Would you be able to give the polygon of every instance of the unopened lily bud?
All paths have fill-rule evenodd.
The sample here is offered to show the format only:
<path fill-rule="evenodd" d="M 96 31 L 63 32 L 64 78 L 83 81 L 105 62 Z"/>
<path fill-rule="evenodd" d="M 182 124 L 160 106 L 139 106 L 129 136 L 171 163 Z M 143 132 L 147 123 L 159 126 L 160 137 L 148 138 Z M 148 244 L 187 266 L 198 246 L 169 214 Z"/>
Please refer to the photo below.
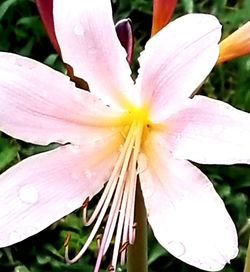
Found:
<path fill-rule="evenodd" d="M 118 38 L 119 39 L 121 44 L 125 49 L 127 53 L 127 60 L 130 65 L 131 63 L 133 58 L 134 46 L 134 37 L 133 33 L 132 24 L 131 20 L 128 18 L 127 19 L 123 19 L 117 22 L 115 27 Z"/>
<path fill-rule="evenodd" d="M 153 3 L 153 21 L 152 25 L 151 36 L 155 35 L 155 34 L 165 26 L 166 26 L 172 17 L 173 13 L 175 9 L 177 0 L 154 0 Z"/>
<path fill-rule="evenodd" d="M 217 63 L 218 64 L 222 63 L 229 60 L 242 56 L 243 56 L 250 53 L 250 21 L 249 21 L 241 27 L 226 38 L 220 42 L 220 50 L 219 57 Z"/>
<path fill-rule="evenodd" d="M 40 16 L 45 28 L 48 35 L 53 46 L 58 54 L 60 55 L 60 49 L 55 33 L 54 25 L 53 12 L 53 0 L 36 0 L 36 2 Z"/>

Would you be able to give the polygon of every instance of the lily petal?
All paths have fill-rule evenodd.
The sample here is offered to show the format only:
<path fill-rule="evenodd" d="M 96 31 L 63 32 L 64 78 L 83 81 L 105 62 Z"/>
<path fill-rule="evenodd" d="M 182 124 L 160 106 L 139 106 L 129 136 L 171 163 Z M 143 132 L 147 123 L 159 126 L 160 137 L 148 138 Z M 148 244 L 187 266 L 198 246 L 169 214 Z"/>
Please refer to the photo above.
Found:
<path fill-rule="evenodd" d="M 195 96 L 185 108 L 172 116 L 166 122 L 165 138 L 170 150 L 176 158 L 192 160 L 198 163 L 211 164 L 221 164 L 250 163 L 249 155 L 250 153 L 250 146 L 249 142 L 250 136 L 250 114 L 239 110 L 223 102 L 206 97 L 200 96 Z"/>
<path fill-rule="evenodd" d="M 146 46 L 139 59 L 140 64 L 139 75 L 137 83 L 137 88 L 142 91 L 141 95 L 146 104 L 150 104 L 151 114 L 151 118 L 155 121 L 161 119 L 167 115 L 175 105 L 179 105 L 182 99 L 189 97 L 198 86 L 202 83 L 213 67 L 218 57 L 218 44 L 221 34 L 221 26 L 216 18 L 212 15 L 198 14 L 190 14 L 181 17 L 170 23 L 156 34 L 147 42 Z"/>
<path fill-rule="evenodd" d="M 36 155 L 24 160 L 11 168 L 1 175 L 0 180 L 0 247 L 4 247 L 18 242 L 28 237 L 37 233 L 56 221 L 80 207 L 87 197 L 92 198 L 96 193 L 100 191 L 110 175 L 118 153 L 118 147 L 115 152 L 114 145 L 102 147 L 102 143 L 82 146 L 81 148 L 67 145 L 48 152 Z"/>
<path fill-rule="evenodd" d="M 90 140 L 96 137 L 101 137 L 111 133 L 110 128 L 104 128 L 112 122 L 112 118 L 116 118 L 117 114 L 112 113 L 110 108 L 106 107 L 103 103 L 92 94 L 76 88 L 72 82 L 70 82 L 68 77 L 48 67 L 33 60 L 13 54 L 7 53 L 0 53 L 0 72 L 1 76 L 0 89 L 0 117 L 0 130 L 14 137 L 33 143 L 46 145 L 52 142 L 65 143 L 70 142 L 79 143 Z"/>
<path fill-rule="evenodd" d="M 87 81 L 91 92 L 95 93 L 109 105 L 120 106 L 128 104 L 126 96 L 133 91 L 133 82 L 130 76 L 131 72 L 129 65 L 126 60 L 127 55 L 125 50 L 121 45 L 117 37 L 112 17 L 111 1 L 107 0 L 95 0 L 89 1 L 75 0 L 73 4 L 67 0 L 54 0 L 54 19 L 56 35 L 61 49 L 62 56 L 64 61 L 72 66 L 74 70 L 74 75 L 82 78 Z"/>
<path fill-rule="evenodd" d="M 237 235 L 235 227 L 229 215 L 226 210 L 223 202 L 214 189 L 212 184 L 200 170 L 187 161 L 174 159 L 168 151 L 166 147 L 165 142 L 155 138 L 153 142 L 144 148 L 148 161 L 147 168 L 140 175 L 141 186 L 148 215 L 148 220 L 151 226 L 155 236 L 161 245 L 173 255 L 186 263 L 207 271 L 217 271 L 223 268 L 227 262 L 228 262 L 238 254 L 237 241 Z M 145 164 L 145 158 L 140 163 Z"/>

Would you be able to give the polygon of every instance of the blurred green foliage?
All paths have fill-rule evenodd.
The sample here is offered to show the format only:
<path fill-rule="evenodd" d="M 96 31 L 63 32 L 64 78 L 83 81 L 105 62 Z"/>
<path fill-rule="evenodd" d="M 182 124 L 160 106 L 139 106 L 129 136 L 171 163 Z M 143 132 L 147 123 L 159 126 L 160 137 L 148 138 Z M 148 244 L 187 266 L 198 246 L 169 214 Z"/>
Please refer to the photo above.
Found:
<path fill-rule="evenodd" d="M 63 243 L 68 231 L 72 234 L 71 244 L 72 253 L 80 249 L 82 242 L 88 236 L 89 228 L 82 228 L 80 212 L 77 211 L 56 223 L 39 234 L 11 247 L 0 250 L 0 271 L 7 272 L 12 271 L 16 272 L 67 271 L 92 271 L 96 255 L 96 248 L 94 243 L 80 261 L 73 265 L 69 265 L 64 262 L 64 255 Z M 30 0 L 0 0 L 0 51 L 6 51 L 24 55 L 45 63 L 57 69 L 62 69 L 62 64 L 50 43 L 41 23 L 34 1 Z M 224 268 L 223 272 L 235 272 L 243 271 L 245 253 L 250 232 L 249 215 L 250 167 L 245 165 L 238 165 L 234 166 L 199 166 L 210 178 L 223 199 L 237 227 L 239 234 L 240 252 L 238 257 L 229 265 Z M 250 111 L 250 57 L 246 56 L 216 67 L 201 90 L 202 94 L 225 101 L 240 109 Z M 183 0 L 178 2 L 174 18 L 190 12 L 202 12 L 215 14 L 223 25 L 223 36 L 226 36 L 250 18 L 250 0 L 244 0 L 213 0 L 205 0 L 199 1 Z M 115 21 L 127 17 L 132 18 L 136 40 L 135 56 L 136 58 L 150 36 L 152 9 L 152 0 L 113 0 L 114 14 Z M 35 146 L 13 139 L 2 133 L 0 137 L 0 171 L 3 171 L 23 158 L 50 148 L 46 147 Z M 169 255 L 156 241 L 150 231 L 149 236 L 149 271 L 169 271 L 190 272 L 201 271 L 183 263 Z M 104 261 L 104 266 L 108 263 L 108 258 Z M 134 63 L 134 71 L 138 64 Z"/>

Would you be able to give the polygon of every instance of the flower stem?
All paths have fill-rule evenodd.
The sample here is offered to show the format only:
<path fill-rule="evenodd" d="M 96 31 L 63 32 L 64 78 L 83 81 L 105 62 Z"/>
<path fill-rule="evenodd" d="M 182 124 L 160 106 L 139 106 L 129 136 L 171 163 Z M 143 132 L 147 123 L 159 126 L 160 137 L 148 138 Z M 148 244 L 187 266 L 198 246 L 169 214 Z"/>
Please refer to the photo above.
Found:
<path fill-rule="evenodd" d="M 249 240 L 247 252 L 246 259 L 245 258 L 245 263 L 244 272 L 249 272 L 250 270 L 250 238 Z"/>
<path fill-rule="evenodd" d="M 148 272 L 147 257 L 148 246 L 147 243 L 147 220 L 146 211 L 143 198 L 139 180 L 137 182 L 136 194 L 135 205 L 135 221 L 137 225 L 136 226 L 136 236 L 134 245 L 129 246 L 128 248 L 128 252 L 127 271 L 130 272 Z"/>

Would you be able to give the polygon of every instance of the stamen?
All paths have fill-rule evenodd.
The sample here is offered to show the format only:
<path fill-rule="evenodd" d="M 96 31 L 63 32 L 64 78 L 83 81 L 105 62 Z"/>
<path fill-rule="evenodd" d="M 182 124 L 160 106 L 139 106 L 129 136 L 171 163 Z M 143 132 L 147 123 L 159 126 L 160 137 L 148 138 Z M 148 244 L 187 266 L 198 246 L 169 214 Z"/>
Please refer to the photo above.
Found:
<path fill-rule="evenodd" d="M 126 251 L 129 244 L 133 244 L 135 239 L 136 225 L 134 222 L 134 212 L 136 185 L 138 172 L 137 171 L 137 162 L 140 150 L 141 142 L 143 131 L 143 123 L 134 121 L 131 125 L 126 134 L 125 141 L 120 150 L 120 154 L 112 172 L 110 178 L 105 187 L 102 195 L 89 219 L 87 219 L 87 209 L 89 201 L 89 197 L 82 203 L 83 211 L 83 223 L 86 227 L 90 225 L 96 220 L 93 228 L 87 240 L 81 249 L 75 257 L 71 259 L 69 257 L 69 247 L 70 235 L 67 235 L 64 245 L 65 247 L 65 258 L 68 263 L 73 263 L 79 260 L 87 249 L 94 238 L 96 236 L 96 240 L 98 249 L 98 253 L 94 272 L 98 272 L 101 264 L 102 259 L 109 247 L 116 228 L 116 230 L 112 261 L 107 271 L 115 271 L 119 254 L 121 255 L 121 263 L 125 262 Z M 103 234 L 96 235 L 106 214 L 110 206 L 108 218 L 104 230 Z"/>
<path fill-rule="evenodd" d="M 133 123 L 129 131 L 125 142 L 121 151 L 121 153 L 116 164 L 114 169 L 108 182 L 107 183 L 103 193 L 93 213 L 89 219 L 88 221 L 87 218 L 86 213 L 87 213 L 86 209 L 83 209 L 83 222 L 84 226 L 88 226 L 91 225 L 98 215 L 103 205 L 103 204 L 106 200 L 108 194 L 110 193 L 112 184 L 111 181 L 112 180 L 117 179 L 123 163 L 125 155 L 131 140 L 132 135 L 133 137 L 133 132 L 135 124 Z"/>
<path fill-rule="evenodd" d="M 87 197 L 84 201 L 82 205 L 82 207 L 83 209 L 87 208 L 87 207 L 89 203 L 89 197 Z"/>
<path fill-rule="evenodd" d="M 132 227 L 134 229 L 136 229 L 137 225 L 137 222 L 135 222 Z"/>
<path fill-rule="evenodd" d="M 115 188 L 115 182 L 112 181 L 115 181 L 117 176 L 116 169 L 113 170 L 114 175 L 110 177 L 110 179 L 108 183 L 106 185 L 103 193 L 95 209 L 89 219 L 87 219 L 87 207 L 83 209 L 82 218 L 84 227 L 85 226 L 90 226 L 99 214 L 101 209 L 102 209 L 104 204 L 107 199 L 109 194 L 113 192 Z"/>
<path fill-rule="evenodd" d="M 126 251 L 128 246 L 129 246 L 129 242 L 128 241 L 124 243 L 123 243 L 120 248 L 119 253 L 123 253 L 121 252 Z"/>
<path fill-rule="evenodd" d="M 114 192 L 116 188 L 116 184 L 117 182 L 118 176 L 112 180 L 108 181 L 113 184 L 111 184 L 111 188 L 109 193 L 107 196 L 106 200 L 95 224 L 87 240 L 80 251 L 79 252 L 73 259 L 70 259 L 68 255 L 68 250 L 66 251 L 65 249 L 65 256 L 66 262 L 70 263 L 74 263 L 80 259 L 81 257 L 85 252 L 89 246 L 91 242 L 94 238 L 100 226 L 105 215 L 112 197 Z"/>
<path fill-rule="evenodd" d="M 111 208 L 109 215 L 108 220 L 105 227 L 103 236 L 97 258 L 96 265 L 94 271 L 95 272 L 99 271 L 100 266 L 102 258 L 104 255 L 110 244 L 114 231 L 119 213 L 119 208 L 121 203 L 122 197 L 122 191 L 123 189 L 124 188 L 120 189 L 118 193 L 116 192 L 114 198 L 117 198 L 113 200 Z"/>
<path fill-rule="evenodd" d="M 113 252 L 112 263 L 114 267 L 116 267 L 119 251 L 119 247 L 121 243 L 121 237 L 123 232 L 123 239 L 122 244 L 125 244 L 124 240 L 127 239 L 128 231 L 128 224 L 124 221 L 128 222 L 131 217 L 130 210 L 128 214 L 128 212 L 129 204 L 134 201 L 132 201 L 128 202 L 130 198 L 134 199 L 136 195 L 131 195 L 131 190 L 133 193 L 133 187 L 137 186 L 136 185 L 137 174 L 136 171 L 136 164 L 140 148 L 140 141 L 142 133 L 142 126 L 138 125 L 140 126 L 136 127 L 133 142 L 133 148 L 132 146 L 133 151 L 130 155 L 129 169 L 127 169 L 128 174 L 126 180 L 124 193 L 120 211 L 120 214 L 118 222 L 115 243 Z M 131 159 L 132 156 L 132 161 Z"/>
<path fill-rule="evenodd" d="M 71 238 L 71 234 L 69 233 L 67 233 L 64 243 L 64 247 L 67 247 Z"/>
<path fill-rule="evenodd" d="M 108 272 L 116 271 L 115 270 L 115 269 L 113 265 L 109 265 L 107 269 Z"/>
<path fill-rule="evenodd" d="M 118 256 L 120 250 L 119 249 L 121 242 L 121 238 L 123 230 L 124 223 L 126 211 L 128 198 L 129 191 L 129 187 L 126 181 L 125 189 L 123 195 L 122 204 L 121 202 L 120 214 L 117 226 L 117 229 L 115 237 L 115 242 L 114 247 L 112 260 L 112 264 L 116 267 Z"/>
<path fill-rule="evenodd" d="M 98 255 L 96 264 L 95 268 L 95 272 L 99 270 L 100 265 L 102 257 L 105 253 L 109 246 L 112 238 L 117 221 L 118 216 L 120 207 L 122 208 L 120 212 L 121 214 L 124 208 L 123 207 L 126 203 L 121 206 L 121 203 L 123 203 L 122 198 L 124 194 L 124 188 L 128 187 L 126 185 L 126 181 L 128 167 L 133 150 L 134 144 L 134 137 L 136 130 L 131 128 L 129 132 L 132 131 L 132 136 L 129 142 L 129 146 L 126 152 L 126 156 L 125 156 L 117 186 L 116 190 L 110 211 L 108 220 L 105 228 L 101 245 Z M 117 233 L 114 250 L 112 261 L 112 265 L 116 268 L 117 253 L 119 250 L 119 246 L 117 250 L 118 239 L 120 241 L 120 230 L 118 225 L 119 234 Z M 121 219 L 117 224 L 120 225 L 123 220 Z"/>
<path fill-rule="evenodd" d="M 89 220 L 87 220 L 86 215 L 86 208 L 83 209 L 83 220 L 85 225 L 89 225 L 99 216 L 87 240 L 82 248 L 74 258 L 70 259 L 69 256 L 69 251 L 68 244 L 65 248 L 65 258 L 66 262 L 70 263 L 74 263 L 80 259 L 87 249 L 94 238 L 99 228 L 108 208 L 113 195 L 123 191 L 118 186 L 119 182 L 117 183 L 120 179 L 122 182 L 119 183 L 123 185 L 123 181 L 126 171 L 126 167 L 124 167 L 124 162 L 130 158 L 127 158 L 126 160 L 128 149 L 132 150 L 130 146 L 131 146 L 131 140 L 133 136 L 135 124 L 133 123 L 130 128 L 127 137 L 120 155 L 114 168 L 110 178 L 106 185 L 105 189 L 102 196 Z M 98 256 L 101 262 L 99 255 L 102 257 L 103 253 L 99 254 L 101 252 L 103 252 L 103 247 L 106 246 L 103 242 L 105 240 L 110 242 L 112 236 L 108 239 L 102 239 L 99 251 Z M 117 219 L 112 216 L 109 216 L 109 220 L 112 217 L 116 220 L 114 220 L 115 223 Z M 115 226 L 114 223 L 114 227 L 111 228 L 111 235 Z M 116 206 L 113 201 L 111 208 L 112 211 L 112 206 Z M 118 217 L 119 207 L 116 212 Z M 123 173 L 123 178 L 121 179 L 122 171 Z M 121 174 L 119 179 L 119 173 Z M 121 169 L 125 168 L 124 170 Z M 128 152 L 131 153 L 131 151 Z"/>
<path fill-rule="evenodd" d="M 126 207 L 125 216 L 123 224 L 123 232 L 121 244 L 125 244 L 128 241 L 129 237 L 129 226 L 131 205 L 131 196 L 133 195 L 132 191 L 133 191 L 133 183 L 137 181 L 135 180 L 133 180 L 133 175 L 132 164 L 130 160 L 130 163 L 128 171 L 129 175 L 127 176 L 126 185 L 127 189 L 128 187 L 128 192 L 126 195 Z M 121 254 L 121 263 L 125 263 L 125 259 L 126 251 L 123 251 Z M 125 195 L 124 193 L 124 197 L 125 199 Z"/>
<path fill-rule="evenodd" d="M 98 234 L 96 237 L 97 247 L 98 250 L 100 247 L 102 236 L 102 234 Z"/>
<path fill-rule="evenodd" d="M 123 227 L 123 233 L 122 244 L 125 244 L 128 239 L 129 243 L 129 244 L 133 244 L 135 239 L 135 235 L 136 233 L 134 227 L 134 214 L 135 198 L 137 175 L 138 174 L 136 168 L 137 163 L 137 159 L 139 154 L 141 142 L 141 137 L 143 129 L 143 127 L 139 125 L 135 141 L 134 150 L 129 170 L 130 176 L 127 182 L 127 186 L 129 186 L 128 205 L 127 204 L 126 214 Z M 125 264 L 126 254 L 126 250 L 125 250 L 121 253 L 120 260 L 121 264 Z"/>

